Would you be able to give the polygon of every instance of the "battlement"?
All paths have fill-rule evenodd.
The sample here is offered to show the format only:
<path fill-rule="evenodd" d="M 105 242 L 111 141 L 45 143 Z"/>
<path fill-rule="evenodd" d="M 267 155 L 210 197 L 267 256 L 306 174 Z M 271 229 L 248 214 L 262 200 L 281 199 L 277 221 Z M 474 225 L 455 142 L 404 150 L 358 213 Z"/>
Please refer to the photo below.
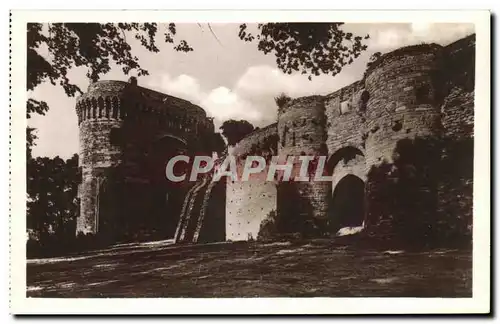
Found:
<path fill-rule="evenodd" d="M 78 117 L 78 123 L 89 121 L 116 121 L 133 120 L 138 123 L 149 124 L 156 124 L 160 127 L 189 129 L 196 132 L 213 131 L 213 123 L 202 108 L 187 101 L 139 86 L 134 82 L 129 82 L 104 80 L 93 83 L 88 87 L 88 91 L 77 99 L 76 109 Z"/>
<path fill-rule="evenodd" d="M 113 97 L 115 96 L 119 98 L 130 97 L 132 94 L 142 101 L 154 106 L 159 109 L 181 109 L 200 117 L 206 117 L 206 112 L 200 107 L 186 100 L 172 96 L 147 88 L 139 86 L 134 82 L 128 82 L 112 80 L 102 80 L 89 85 L 87 92 L 80 97 L 80 99 L 89 99 L 103 97 Z"/>

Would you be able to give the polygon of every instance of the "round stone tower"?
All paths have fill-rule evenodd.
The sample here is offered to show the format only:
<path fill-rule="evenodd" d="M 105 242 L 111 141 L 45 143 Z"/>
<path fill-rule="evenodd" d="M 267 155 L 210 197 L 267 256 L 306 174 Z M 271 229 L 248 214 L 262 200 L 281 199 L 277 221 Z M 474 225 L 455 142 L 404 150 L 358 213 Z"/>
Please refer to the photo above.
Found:
<path fill-rule="evenodd" d="M 440 113 L 440 68 L 442 48 L 437 45 L 416 45 L 399 49 L 383 56 L 368 69 L 366 74 L 365 87 L 369 97 L 366 110 L 366 163 L 368 174 L 368 184 L 366 188 L 367 206 L 366 226 L 369 230 L 385 237 L 390 237 L 399 233 L 395 227 L 400 225 L 392 221 L 394 217 L 400 219 L 406 216 L 407 227 L 415 226 L 415 231 L 419 231 L 427 221 L 433 219 L 436 206 L 436 175 L 429 173 L 432 165 L 436 162 L 438 152 L 430 150 L 441 132 Z M 428 172 L 425 176 L 420 173 L 415 173 L 417 178 L 407 187 L 399 187 L 410 192 L 408 202 L 403 202 L 407 209 L 404 216 L 391 214 L 402 212 L 398 209 L 387 212 L 376 212 L 385 209 L 378 204 L 377 192 L 384 192 L 384 180 L 391 176 L 392 164 L 399 153 L 399 163 L 405 163 L 404 170 L 412 170 L 416 172 Z M 420 222 L 413 222 L 418 217 Z"/>
<path fill-rule="evenodd" d="M 136 78 L 131 78 L 129 82 L 117 81 L 100 81 L 90 85 L 87 92 L 77 99 L 76 108 L 80 132 L 79 164 L 81 168 L 82 180 L 79 188 L 80 214 L 77 221 L 77 233 L 104 233 L 111 236 L 125 233 L 132 234 L 140 230 L 153 232 L 160 228 L 168 232 L 175 224 L 184 198 L 184 194 L 190 184 L 186 181 L 178 183 L 170 183 L 165 176 L 165 166 L 172 156 L 180 154 L 191 155 L 205 153 L 211 135 L 214 131 L 213 123 L 203 109 L 184 100 L 138 86 Z"/>
<path fill-rule="evenodd" d="M 122 149 L 118 142 L 113 143 L 113 138 L 117 135 L 123 124 L 125 113 L 123 106 L 123 94 L 127 84 L 122 82 L 103 81 L 90 85 L 87 92 L 77 99 L 76 109 L 78 117 L 80 144 L 79 151 L 79 164 L 81 168 L 82 180 L 79 190 L 80 204 L 80 215 L 77 222 L 77 233 L 94 233 L 98 232 L 99 189 L 105 176 L 106 170 L 120 164 L 122 159 Z"/>
<path fill-rule="evenodd" d="M 318 158 L 322 156 L 326 158 L 327 152 L 326 139 L 327 135 L 324 96 L 310 96 L 292 100 L 280 109 L 278 113 L 278 134 L 279 138 L 278 153 L 283 162 L 289 157 L 295 157 L 295 165 L 292 178 L 299 173 L 301 163 L 298 157 L 306 155 Z M 311 181 L 280 182 L 278 190 L 278 212 L 282 212 L 286 230 L 295 231 L 296 229 L 303 230 L 320 230 L 327 217 L 328 199 L 331 189 L 331 182 L 317 182 Z M 297 215 L 298 219 L 285 219 Z"/>
<path fill-rule="evenodd" d="M 439 123 L 440 118 L 439 105 L 439 73 L 441 46 L 432 44 L 433 45 L 419 45 L 402 48 L 384 55 L 369 68 L 366 74 L 365 87 L 369 97 L 366 112 L 366 160 L 368 168 L 381 163 L 385 160 L 391 163 L 394 150 L 399 140 L 406 138 L 424 137 L 438 135 L 440 130 Z"/>

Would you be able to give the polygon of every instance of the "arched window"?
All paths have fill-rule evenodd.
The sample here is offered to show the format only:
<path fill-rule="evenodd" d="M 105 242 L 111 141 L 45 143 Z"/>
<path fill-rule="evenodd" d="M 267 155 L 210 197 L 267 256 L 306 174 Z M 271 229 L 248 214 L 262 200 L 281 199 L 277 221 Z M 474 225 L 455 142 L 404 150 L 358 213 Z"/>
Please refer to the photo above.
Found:
<path fill-rule="evenodd" d="M 86 99 L 86 105 L 87 115 L 87 119 L 88 119 L 92 118 L 91 113 L 91 102 L 89 98 L 87 101 Z"/>
<path fill-rule="evenodd" d="M 116 98 L 118 107 L 119 117 L 119 118 L 123 120 L 126 116 L 126 106 L 122 104 L 121 103 L 119 98 Z"/>
<path fill-rule="evenodd" d="M 111 112 L 111 101 L 109 97 L 106 97 L 105 100 L 105 116 L 106 118 L 110 118 Z"/>
<path fill-rule="evenodd" d="M 99 97 L 98 100 L 98 118 L 100 118 L 104 117 L 104 110 L 105 108 L 104 103 L 104 99 L 101 97 Z"/>
<path fill-rule="evenodd" d="M 119 110 L 118 103 L 118 99 L 117 97 L 113 97 L 112 100 L 112 118 L 114 119 L 118 119 L 118 108 Z"/>
<path fill-rule="evenodd" d="M 91 118 L 96 118 L 97 116 L 97 100 L 94 98 L 93 97 L 91 102 L 92 104 L 92 113 Z"/>
<path fill-rule="evenodd" d="M 288 130 L 288 128 L 285 124 L 281 140 L 281 145 L 284 146 L 286 145 L 286 141 Z"/>
<path fill-rule="evenodd" d="M 359 110 L 363 112 L 366 111 L 368 101 L 370 96 L 368 90 L 367 92 L 366 90 L 362 92 L 360 99 L 360 103 Z"/>
<path fill-rule="evenodd" d="M 86 118 L 86 108 L 84 102 L 85 101 L 83 101 L 79 103 L 80 112 L 82 121 L 84 121 Z"/>

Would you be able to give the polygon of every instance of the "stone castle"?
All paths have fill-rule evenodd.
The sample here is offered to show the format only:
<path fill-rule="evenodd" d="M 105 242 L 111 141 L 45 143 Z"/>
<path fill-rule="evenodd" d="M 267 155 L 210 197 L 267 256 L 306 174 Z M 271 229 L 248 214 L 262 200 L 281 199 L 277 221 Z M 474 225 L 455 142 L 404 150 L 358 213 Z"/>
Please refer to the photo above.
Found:
<path fill-rule="evenodd" d="M 366 184 L 369 170 L 384 162 L 392 161 L 397 143 L 404 139 L 424 138 L 473 139 L 474 109 L 475 35 L 471 35 L 444 47 L 434 44 L 424 44 L 406 47 L 385 54 L 368 66 L 363 79 L 325 96 L 313 96 L 291 99 L 279 108 L 277 122 L 248 135 L 226 153 L 241 158 L 249 155 L 278 156 L 320 155 L 328 157 L 327 170 L 333 177 L 333 182 L 311 182 L 295 183 L 293 193 L 275 182 L 252 181 L 241 182 L 225 179 L 213 183 L 210 174 L 193 183 L 188 181 L 173 184 L 164 179 L 165 165 L 169 158 L 180 153 L 192 156 L 199 154 L 211 155 L 208 139 L 215 132 L 213 123 L 203 109 L 186 101 L 138 86 L 134 77 L 129 82 L 101 81 L 90 85 L 88 91 L 78 99 L 76 108 L 80 130 L 80 164 L 82 175 L 79 196 L 81 204 L 76 232 L 99 233 L 118 239 L 123 234 L 132 235 L 145 232 L 165 238 L 174 237 L 177 242 L 197 242 L 256 239 L 263 220 L 273 211 L 279 213 L 287 209 L 316 224 L 336 223 L 335 230 L 344 227 L 362 227 L 367 225 Z M 466 177 L 439 194 L 441 204 L 459 204 L 464 213 L 472 214 L 472 177 Z"/>

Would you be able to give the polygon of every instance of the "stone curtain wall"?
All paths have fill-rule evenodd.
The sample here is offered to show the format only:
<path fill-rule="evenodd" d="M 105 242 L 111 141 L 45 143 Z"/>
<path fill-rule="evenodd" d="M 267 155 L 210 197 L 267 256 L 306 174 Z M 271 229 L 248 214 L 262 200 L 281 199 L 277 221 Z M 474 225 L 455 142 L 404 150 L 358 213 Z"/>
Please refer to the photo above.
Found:
<path fill-rule="evenodd" d="M 266 147 L 269 140 L 273 139 L 273 142 L 278 142 L 274 140 L 277 139 L 277 123 L 275 123 L 256 130 L 249 134 L 232 148 L 231 153 L 236 156 L 243 157 L 250 155 L 259 151 L 271 149 L 271 147 Z"/>
<path fill-rule="evenodd" d="M 446 145 L 443 158 L 445 162 L 444 178 L 440 185 L 438 192 L 439 196 L 439 211 L 444 223 L 458 218 L 458 226 L 467 227 L 467 234 L 472 235 L 473 187 L 474 113 L 475 51 L 475 37 L 471 36 L 453 43 L 445 48 L 446 63 L 445 68 L 450 77 L 447 81 L 442 104 L 440 108 L 444 133 L 444 141 Z"/>
<path fill-rule="evenodd" d="M 226 198 L 226 240 L 236 241 L 252 239 L 256 239 L 258 234 L 261 223 L 272 210 L 276 211 L 277 192 L 275 182 L 267 182 L 261 177 L 250 177 L 250 181 L 245 182 L 239 181 L 233 181 L 229 178 L 227 179 Z M 253 132 L 243 139 L 231 150 L 231 154 L 235 156 L 237 160 L 239 170 L 241 170 L 245 162 L 245 157 L 249 155 L 254 155 L 269 156 L 276 153 L 272 147 L 268 146 L 268 143 L 276 143 L 277 135 L 277 124 L 273 124 Z M 267 167 L 262 174 L 267 174 Z"/>
<path fill-rule="evenodd" d="M 361 153 L 352 157 L 345 157 L 337 163 L 327 165 L 334 178 L 334 183 L 294 184 L 296 193 L 308 210 L 291 209 L 296 213 L 302 213 L 311 220 L 322 220 L 326 217 L 329 201 L 337 183 L 346 175 L 353 174 L 366 182 L 369 169 L 392 162 L 397 144 L 402 140 L 424 138 L 439 141 L 444 140 L 457 142 L 473 138 L 474 88 L 474 61 L 475 39 L 473 35 L 444 47 L 434 44 L 423 44 L 402 48 L 386 54 L 368 68 L 363 79 L 326 96 L 315 96 L 293 99 L 278 111 L 277 139 L 279 155 L 283 158 L 289 155 L 327 155 L 330 159 L 347 148 L 353 148 Z M 472 165 L 467 163 L 467 156 L 473 156 L 472 150 L 466 145 L 460 155 L 454 150 L 449 154 L 464 161 L 459 183 L 441 179 L 442 209 L 472 213 Z M 257 208 L 234 208 L 234 206 L 249 204 L 258 207 L 258 191 L 250 184 L 228 184 L 228 211 L 238 210 L 238 218 L 252 217 Z M 278 204 L 278 215 L 282 209 L 279 204 L 291 204 L 283 197 Z M 241 146 L 250 145 L 254 140 L 244 141 Z M 443 187 L 451 193 L 445 195 Z M 431 190 L 423 186 L 422 191 Z M 227 224 L 228 236 L 231 231 Z M 235 205 L 230 208 L 232 199 Z M 245 239 L 243 234 L 238 239 Z M 265 205 L 271 204 L 266 200 Z"/>
<path fill-rule="evenodd" d="M 282 194 L 278 182 L 266 182 L 259 178 L 246 182 L 227 180 L 226 186 L 217 186 L 213 194 L 208 192 L 205 204 L 213 215 L 205 222 L 217 224 L 224 218 L 216 214 L 224 213 L 224 208 L 214 205 L 215 200 L 222 201 L 225 191 L 225 237 L 229 240 L 245 240 L 257 237 L 261 222 L 274 210 L 285 224 L 312 224 L 313 233 L 323 233 L 329 216 L 329 202 L 337 184 L 343 177 L 352 174 L 365 181 L 370 169 L 393 162 L 396 146 L 404 139 L 424 139 L 443 143 L 443 159 L 456 166 L 438 183 L 438 210 L 447 222 L 463 214 L 469 223 L 472 218 L 472 176 L 474 101 L 474 71 L 475 37 L 472 35 L 445 47 L 426 44 L 405 47 L 386 54 L 370 66 L 361 80 L 325 96 L 313 96 L 294 99 L 279 109 L 277 123 L 253 132 L 237 144 L 231 152 L 237 157 L 240 170 L 247 155 L 261 155 L 268 159 L 275 154 L 281 157 L 307 155 L 328 156 L 327 172 L 335 177 L 333 183 L 295 183 L 285 188 L 283 192 L 293 192 L 297 197 L 292 201 Z M 162 168 L 169 157 L 181 152 L 189 155 L 206 154 L 202 143 L 214 130 L 213 122 L 201 108 L 186 101 L 138 86 L 134 78 L 129 83 L 117 81 L 102 81 L 92 84 L 86 93 L 78 99 L 76 108 L 80 130 L 80 166 L 82 170 L 82 183 L 79 189 L 81 204 L 81 214 L 77 221 L 77 231 L 92 233 L 99 231 L 99 223 L 119 223 L 115 216 L 133 205 L 136 218 L 147 217 L 164 193 Z M 167 189 L 185 193 L 192 184 L 182 183 Z M 287 219 L 288 215 L 281 215 L 286 209 L 302 219 Z M 101 201 L 111 193 L 115 193 L 115 199 Z M 426 188 L 423 184 L 421 190 L 432 192 L 436 188 Z M 107 222 L 100 222 L 100 216 L 107 217 Z M 139 198 L 132 193 L 143 192 Z M 213 238 L 221 235 L 207 235 Z"/>
<path fill-rule="evenodd" d="M 246 182 L 234 182 L 228 179 L 227 187 L 226 218 L 226 240 L 235 241 L 254 239 L 258 236 L 260 225 L 271 211 L 276 211 L 276 203 L 277 199 L 276 184 L 273 182 L 267 182 L 259 180 L 254 180 Z"/>
<path fill-rule="evenodd" d="M 340 149 L 349 146 L 355 147 L 364 152 L 364 146 L 366 133 L 365 128 L 366 119 L 365 114 L 366 106 L 368 98 L 362 82 L 356 82 L 335 92 L 327 96 L 325 101 L 327 122 L 326 125 L 328 135 L 326 142 L 329 154 L 332 155 Z"/>
<path fill-rule="evenodd" d="M 473 36 L 458 41 L 448 46 L 444 49 L 446 59 L 445 72 L 451 76 L 446 81 L 445 95 L 441 107 L 442 122 L 445 132 L 445 136 L 456 139 L 473 137 L 474 129 L 474 89 L 475 67 L 475 37 Z"/>

